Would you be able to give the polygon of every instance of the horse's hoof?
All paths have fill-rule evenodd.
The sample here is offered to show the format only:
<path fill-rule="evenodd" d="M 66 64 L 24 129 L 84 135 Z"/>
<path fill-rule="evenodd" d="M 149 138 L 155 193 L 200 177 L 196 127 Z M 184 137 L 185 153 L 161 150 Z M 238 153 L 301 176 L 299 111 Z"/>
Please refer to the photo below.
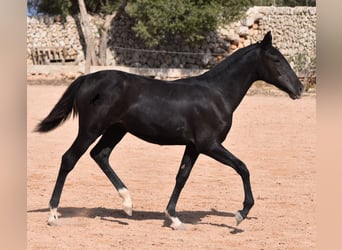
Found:
<path fill-rule="evenodd" d="M 123 209 L 126 214 L 130 216 L 132 216 L 132 207 L 133 207 L 131 198 L 129 192 L 126 188 L 121 188 L 123 189 L 119 189 L 118 193 L 123 200 Z"/>
<path fill-rule="evenodd" d="M 170 225 L 172 229 L 177 230 L 184 230 L 186 229 L 184 224 L 177 218 L 179 217 L 175 217 L 171 216 L 170 215 L 166 209 L 165 214 L 167 217 L 168 218 L 172 221 L 172 224 Z"/>
<path fill-rule="evenodd" d="M 241 214 L 242 213 L 238 212 L 235 214 L 236 224 L 237 227 L 244 219 Z"/>
<path fill-rule="evenodd" d="M 186 230 L 185 224 L 180 221 L 179 219 L 176 223 L 176 221 L 171 224 L 171 228 L 175 230 Z"/>
<path fill-rule="evenodd" d="M 56 215 L 50 215 L 48 219 L 47 224 L 50 226 L 59 226 L 60 224 L 58 218 L 58 216 Z"/>
<path fill-rule="evenodd" d="M 132 216 L 132 207 L 131 206 L 127 206 L 123 205 L 123 209 L 124 211 L 128 216 Z"/>
<path fill-rule="evenodd" d="M 50 226 L 56 226 L 60 225 L 58 218 L 60 214 L 57 212 L 57 208 L 50 208 L 50 212 L 49 217 L 47 223 Z"/>

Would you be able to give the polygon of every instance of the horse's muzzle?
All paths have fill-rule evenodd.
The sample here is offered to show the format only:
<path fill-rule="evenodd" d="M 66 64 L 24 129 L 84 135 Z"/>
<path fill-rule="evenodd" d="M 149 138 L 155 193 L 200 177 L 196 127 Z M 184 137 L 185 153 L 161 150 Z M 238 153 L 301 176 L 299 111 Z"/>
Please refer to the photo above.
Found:
<path fill-rule="evenodd" d="M 294 100 L 296 99 L 300 99 L 304 90 L 304 85 L 300 83 L 297 88 L 296 90 L 289 94 L 290 98 Z"/>

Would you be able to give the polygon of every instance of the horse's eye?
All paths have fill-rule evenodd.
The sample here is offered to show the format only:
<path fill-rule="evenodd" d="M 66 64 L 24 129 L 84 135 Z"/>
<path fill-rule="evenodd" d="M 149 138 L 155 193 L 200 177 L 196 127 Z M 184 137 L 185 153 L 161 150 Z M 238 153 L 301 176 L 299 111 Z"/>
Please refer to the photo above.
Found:
<path fill-rule="evenodd" d="M 280 63 L 280 60 L 278 59 L 273 59 L 272 58 L 273 62 L 278 63 Z"/>

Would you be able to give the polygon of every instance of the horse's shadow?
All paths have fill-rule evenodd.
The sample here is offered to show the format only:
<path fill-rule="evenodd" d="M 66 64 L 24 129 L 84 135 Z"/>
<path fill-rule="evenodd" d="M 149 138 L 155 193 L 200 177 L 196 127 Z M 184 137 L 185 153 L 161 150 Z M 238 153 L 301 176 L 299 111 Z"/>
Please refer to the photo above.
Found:
<path fill-rule="evenodd" d="M 144 220 L 159 220 L 163 221 L 163 227 L 169 227 L 171 223 L 168 219 L 167 221 L 165 214 L 161 212 L 145 211 L 134 210 L 131 217 L 127 216 L 122 210 L 118 209 L 111 209 L 100 207 L 93 208 L 79 207 L 60 207 L 58 211 L 59 211 L 61 218 L 82 217 L 91 218 L 99 218 L 103 220 L 114 222 L 118 223 L 122 225 L 127 225 L 129 224 L 125 221 L 119 219 Z M 213 226 L 225 227 L 232 230 L 231 233 L 234 234 L 243 232 L 244 231 L 235 227 L 224 224 L 219 224 L 204 222 L 202 222 L 202 219 L 208 216 L 235 217 L 234 213 L 218 211 L 214 209 L 209 210 L 211 211 L 182 211 L 178 212 L 178 216 L 184 223 L 189 224 L 205 224 Z M 30 210 L 26 212 L 30 213 L 45 212 L 49 212 L 49 208 L 45 208 L 41 209 Z"/>

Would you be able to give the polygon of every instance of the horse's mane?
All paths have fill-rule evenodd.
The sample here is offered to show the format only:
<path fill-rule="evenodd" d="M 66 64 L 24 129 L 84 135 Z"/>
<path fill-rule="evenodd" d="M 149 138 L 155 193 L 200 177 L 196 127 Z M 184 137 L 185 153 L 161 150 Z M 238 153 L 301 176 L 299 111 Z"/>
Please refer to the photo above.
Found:
<path fill-rule="evenodd" d="M 260 43 L 255 43 L 240 49 L 235 52 L 229 56 L 228 56 L 223 60 L 212 68 L 212 69 L 203 74 L 203 76 L 205 75 L 212 74 L 216 74 L 231 67 L 233 65 L 239 60 L 241 60 L 241 57 L 248 53 L 252 50 L 256 48 L 259 44 Z"/>

